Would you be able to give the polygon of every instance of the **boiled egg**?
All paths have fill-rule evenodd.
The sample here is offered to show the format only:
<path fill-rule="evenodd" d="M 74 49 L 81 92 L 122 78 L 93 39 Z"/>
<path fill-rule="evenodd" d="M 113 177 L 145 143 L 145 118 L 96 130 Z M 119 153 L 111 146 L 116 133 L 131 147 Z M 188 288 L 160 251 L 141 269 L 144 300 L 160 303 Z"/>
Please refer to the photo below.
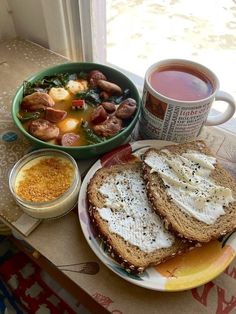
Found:
<path fill-rule="evenodd" d="M 54 101 L 57 102 L 69 100 L 71 97 L 69 92 L 64 88 L 56 88 L 54 87 L 50 89 L 49 94 Z"/>
<path fill-rule="evenodd" d="M 72 118 L 67 118 L 63 120 L 58 123 L 57 124 L 57 125 L 61 131 L 62 133 L 66 133 L 76 131 L 76 130 L 80 125 L 81 121 L 78 119 L 79 120 Z"/>
<path fill-rule="evenodd" d="M 66 88 L 70 93 L 74 94 L 82 92 L 88 89 L 88 82 L 86 80 L 82 80 L 82 79 L 77 81 L 73 80 L 70 80 L 66 86 Z"/>

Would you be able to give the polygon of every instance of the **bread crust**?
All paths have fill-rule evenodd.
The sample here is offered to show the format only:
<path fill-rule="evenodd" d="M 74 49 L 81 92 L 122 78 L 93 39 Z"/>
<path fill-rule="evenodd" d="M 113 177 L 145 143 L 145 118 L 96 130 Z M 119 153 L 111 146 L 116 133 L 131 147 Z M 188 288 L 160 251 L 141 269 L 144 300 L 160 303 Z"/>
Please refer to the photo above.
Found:
<path fill-rule="evenodd" d="M 152 204 L 153 208 L 165 221 L 165 227 L 173 232 L 180 237 L 195 241 L 204 242 L 208 242 L 236 229 L 236 202 L 230 203 L 228 207 L 224 208 L 225 214 L 219 217 L 215 223 L 211 225 L 207 225 L 206 223 L 202 222 L 182 211 L 173 201 L 166 191 L 166 188 L 162 179 L 157 172 L 151 173 L 151 168 L 143 161 L 143 176 L 145 181 L 149 200 Z M 197 141 L 176 145 L 172 145 L 165 148 L 170 152 L 178 155 L 190 150 L 194 150 L 210 156 L 214 156 L 213 155 L 207 146 L 203 141 Z M 215 167 L 210 176 L 221 185 L 229 188 L 233 191 L 234 199 L 236 199 L 236 183 L 229 173 L 220 165 L 219 161 L 217 161 Z M 161 154 L 160 150 L 152 148 L 145 152 L 143 160 L 150 154 L 154 152 L 158 154 Z"/>
<path fill-rule="evenodd" d="M 106 168 L 102 168 L 98 170 L 90 181 L 87 190 L 87 195 L 89 203 L 89 214 L 93 225 L 98 235 L 104 242 L 110 254 L 127 272 L 135 273 L 142 273 L 147 267 L 158 264 L 162 262 L 186 251 L 195 246 L 195 243 L 190 243 L 176 238 L 174 244 L 168 248 L 163 248 L 150 253 L 143 252 L 142 250 L 126 241 L 120 235 L 110 232 L 108 223 L 100 216 L 97 208 L 102 208 L 104 205 L 104 198 L 98 190 L 102 183 L 109 180 L 109 178 L 117 173 L 125 171 L 141 171 L 141 162 L 138 162 L 130 164 L 123 165 L 117 165 Z"/>

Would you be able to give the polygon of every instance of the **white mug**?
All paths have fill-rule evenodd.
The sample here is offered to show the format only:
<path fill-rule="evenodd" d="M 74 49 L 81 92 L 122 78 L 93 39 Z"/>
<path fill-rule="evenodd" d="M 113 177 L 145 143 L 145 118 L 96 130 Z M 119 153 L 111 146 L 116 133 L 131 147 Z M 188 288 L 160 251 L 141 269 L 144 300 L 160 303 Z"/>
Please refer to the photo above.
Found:
<path fill-rule="evenodd" d="M 236 105 L 233 97 L 229 94 L 223 91 L 219 90 L 219 81 L 215 74 L 208 68 L 200 64 L 188 60 L 180 59 L 167 59 L 154 64 L 146 72 L 143 92 L 141 113 L 139 127 L 140 136 L 143 138 L 149 138 L 179 142 L 183 142 L 195 139 L 199 134 L 203 126 L 206 125 L 210 126 L 222 124 L 231 118 L 234 114 L 236 109 Z M 193 100 L 180 100 L 168 97 L 154 89 L 151 83 L 151 76 L 154 72 L 158 72 L 160 68 L 165 68 L 169 69 L 177 67 L 176 66 L 191 70 L 194 73 L 199 73 L 208 79 L 212 87 L 212 92 L 203 99 Z M 207 117 L 213 102 L 219 100 L 228 103 L 224 112 L 215 116 Z M 171 86 L 167 88 L 171 89 Z"/>

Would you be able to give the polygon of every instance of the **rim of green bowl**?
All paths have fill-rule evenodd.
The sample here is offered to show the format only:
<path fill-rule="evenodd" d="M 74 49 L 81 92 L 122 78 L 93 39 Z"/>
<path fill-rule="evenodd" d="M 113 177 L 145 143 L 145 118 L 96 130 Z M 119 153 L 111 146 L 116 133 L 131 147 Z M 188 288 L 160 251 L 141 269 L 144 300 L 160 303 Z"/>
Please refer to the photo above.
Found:
<path fill-rule="evenodd" d="M 125 74 L 118 70 L 109 66 L 103 64 L 88 62 L 66 62 L 68 63 L 59 64 L 55 66 L 49 67 L 34 74 L 28 77 L 25 81 L 32 81 L 44 74 L 44 73 L 55 69 L 67 67 L 68 65 L 73 66 L 77 66 L 82 64 L 86 66 L 92 66 L 104 68 L 108 71 L 110 70 L 114 71 L 119 75 L 123 77 L 124 79 L 129 81 L 132 86 L 134 90 L 137 103 L 137 110 L 132 120 L 129 125 L 116 135 L 108 139 L 103 142 L 89 145 L 81 146 L 75 146 L 71 147 L 58 145 L 50 143 L 45 142 L 33 136 L 29 133 L 23 128 L 22 124 L 14 112 L 14 109 L 17 104 L 17 99 L 20 93 L 23 92 L 23 84 L 18 88 L 14 96 L 12 101 L 11 112 L 12 117 L 14 122 L 23 134 L 30 139 L 35 142 L 39 144 L 43 144 L 45 146 L 65 149 L 69 151 L 72 151 L 80 149 L 81 151 L 85 150 L 89 148 L 98 148 L 101 146 L 107 145 L 112 142 L 113 142 L 121 136 L 129 132 L 130 129 L 134 127 L 139 115 L 141 107 L 141 99 L 137 88 L 131 79 L 126 76 Z"/>

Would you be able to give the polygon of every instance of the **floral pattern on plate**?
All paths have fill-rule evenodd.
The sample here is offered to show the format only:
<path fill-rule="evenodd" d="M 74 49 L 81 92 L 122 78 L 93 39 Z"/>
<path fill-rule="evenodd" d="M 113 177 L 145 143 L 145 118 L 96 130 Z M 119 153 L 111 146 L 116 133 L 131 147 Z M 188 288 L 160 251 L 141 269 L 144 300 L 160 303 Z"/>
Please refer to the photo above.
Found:
<path fill-rule="evenodd" d="M 109 254 L 101 240 L 97 237 L 89 218 L 86 192 L 88 183 L 98 169 L 104 167 L 108 167 L 112 165 L 132 162 L 141 157 L 142 153 L 149 147 L 161 148 L 174 143 L 165 141 L 151 140 L 145 140 L 123 145 L 106 154 L 91 167 L 83 181 L 80 192 L 78 206 L 78 211 L 81 227 L 85 237 L 90 247 L 101 261 L 116 274 L 126 280 L 134 284 L 148 289 L 162 291 L 177 291 L 189 289 L 199 286 L 213 279 L 226 269 L 236 255 L 236 232 L 226 236 L 218 240 L 213 241 L 182 255 L 160 264 L 154 267 L 149 267 L 142 275 L 132 275 L 125 271 Z"/>

